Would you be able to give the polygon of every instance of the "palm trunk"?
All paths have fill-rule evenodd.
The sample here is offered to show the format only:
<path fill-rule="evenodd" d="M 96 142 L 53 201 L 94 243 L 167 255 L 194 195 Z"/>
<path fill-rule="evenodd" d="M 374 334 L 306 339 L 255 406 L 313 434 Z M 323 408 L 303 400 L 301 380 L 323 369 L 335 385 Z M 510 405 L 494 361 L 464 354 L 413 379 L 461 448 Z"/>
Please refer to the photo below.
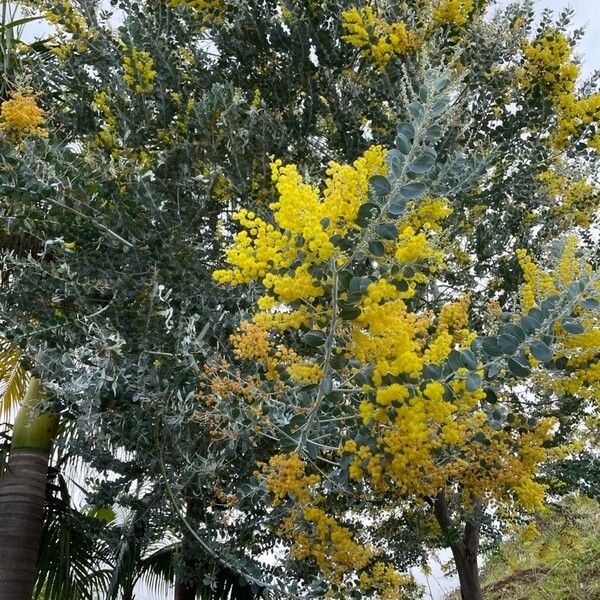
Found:
<path fill-rule="evenodd" d="M 478 563 L 479 539 L 479 525 L 469 520 L 465 525 L 462 539 L 450 545 L 459 578 L 461 600 L 483 600 Z M 455 527 L 452 522 L 444 494 L 441 492 L 436 498 L 433 506 L 435 516 L 441 528 L 444 533 L 451 533 Z"/>
<path fill-rule="evenodd" d="M 0 485 L 0 600 L 31 600 L 35 581 L 37 561 L 43 525 L 49 455 L 56 435 L 58 419 L 56 415 L 37 411 L 43 397 L 40 381 L 33 378 L 29 385 L 14 425 L 11 449 L 7 467 Z"/>

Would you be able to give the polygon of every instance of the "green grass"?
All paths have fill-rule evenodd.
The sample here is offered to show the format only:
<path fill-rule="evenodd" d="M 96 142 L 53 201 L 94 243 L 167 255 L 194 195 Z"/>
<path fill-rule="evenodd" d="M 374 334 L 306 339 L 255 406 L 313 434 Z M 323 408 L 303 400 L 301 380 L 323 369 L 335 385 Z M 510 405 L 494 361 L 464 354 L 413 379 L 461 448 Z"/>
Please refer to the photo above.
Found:
<path fill-rule="evenodd" d="M 572 498 L 562 502 L 558 508 L 537 524 L 540 535 L 532 542 L 523 542 L 516 538 L 503 543 L 497 551 L 486 558 L 483 574 L 483 588 L 485 600 L 589 600 L 600 599 L 600 505 L 588 499 Z"/>

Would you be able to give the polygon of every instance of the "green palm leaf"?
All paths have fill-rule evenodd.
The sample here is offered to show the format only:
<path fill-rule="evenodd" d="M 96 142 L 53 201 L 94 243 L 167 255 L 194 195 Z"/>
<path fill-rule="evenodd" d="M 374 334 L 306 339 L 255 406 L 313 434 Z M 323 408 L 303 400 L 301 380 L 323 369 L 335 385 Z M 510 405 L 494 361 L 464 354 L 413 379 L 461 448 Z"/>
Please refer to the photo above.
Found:
<path fill-rule="evenodd" d="M 38 561 L 37 580 L 33 597 L 37 600 L 94 600 L 106 592 L 110 572 L 107 565 L 109 557 L 107 548 L 99 541 L 97 520 L 76 510 L 72 507 L 70 495 L 64 477 L 59 473 L 49 482 L 47 498 L 48 506 Z"/>
<path fill-rule="evenodd" d="M 0 415 L 5 417 L 11 414 L 23 397 L 28 382 L 29 376 L 27 372 L 23 367 L 20 360 L 20 350 L 5 340 L 0 340 Z"/>
<path fill-rule="evenodd" d="M 181 542 L 177 541 L 151 552 L 141 559 L 138 565 L 138 578 L 144 581 L 150 590 L 152 590 L 158 596 L 161 591 L 175 582 L 175 558 L 181 547 Z"/>

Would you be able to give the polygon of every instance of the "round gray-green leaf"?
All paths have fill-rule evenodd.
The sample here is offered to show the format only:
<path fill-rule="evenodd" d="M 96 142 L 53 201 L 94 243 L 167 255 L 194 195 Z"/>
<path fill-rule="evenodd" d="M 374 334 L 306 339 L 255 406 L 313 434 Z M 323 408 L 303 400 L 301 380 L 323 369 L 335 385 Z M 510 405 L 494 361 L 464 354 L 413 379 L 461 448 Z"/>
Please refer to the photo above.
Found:
<path fill-rule="evenodd" d="M 356 221 L 361 227 L 365 227 L 371 220 L 375 218 L 379 215 L 381 211 L 380 207 L 376 204 L 368 202 L 360 206 L 357 217 Z"/>
<path fill-rule="evenodd" d="M 391 186 L 386 177 L 379 175 L 374 175 L 369 181 L 369 183 L 374 192 L 378 196 L 385 196 L 391 192 Z"/>
<path fill-rule="evenodd" d="M 319 331 L 308 331 L 303 337 L 303 341 L 308 345 L 312 347 L 317 347 L 321 346 L 325 343 L 326 339 L 326 333 Z"/>
<path fill-rule="evenodd" d="M 410 164 L 409 169 L 411 172 L 420 174 L 429 171 L 435 164 L 435 158 L 429 154 L 423 154 L 418 157 Z"/>
<path fill-rule="evenodd" d="M 531 367 L 528 361 L 524 357 L 520 357 L 509 357 L 507 360 L 507 364 L 510 371 L 515 375 L 523 377 L 529 375 L 531 371 Z"/>
<path fill-rule="evenodd" d="M 419 182 L 414 182 L 404 186 L 400 189 L 400 193 L 404 198 L 408 200 L 415 199 L 422 197 L 427 191 L 427 187 L 423 183 Z"/>
<path fill-rule="evenodd" d="M 398 133 L 396 140 L 396 145 L 398 150 L 404 155 L 408 155 L 411 149 L 411 143 L 402 133 Z"/>
<path fill-rule="evenodd" d="M 473 392 L 481 387 L 482 379 L 480 375 L 476 373 L 470 373 L 466 378 L 465 387 L 468 392 Z"/>
<path fill-rule="evenodd" d="M 553 353 L 550 347 L 542 341 L 536 340 L 531 343 L 530 347 L 530 351 L 533 357 L 543 363 L 549 362 L 553 357 Z"/>
<path fill-rule="evenodd" d="M 398 236 L 397 226 L 391 223 L 382 223 L 376 226 L 376 231 L 377 235 L 383 239 L 388 240 L 396 240 Z"/>
<path fill-rule="evenodd" d="M 368 247 L 369 251 L 372 255 L 376 257 L 380 257 L 384 255 L 385 251 L 384 245 L 381 241 L 376 240 L 369 242 Z"/>

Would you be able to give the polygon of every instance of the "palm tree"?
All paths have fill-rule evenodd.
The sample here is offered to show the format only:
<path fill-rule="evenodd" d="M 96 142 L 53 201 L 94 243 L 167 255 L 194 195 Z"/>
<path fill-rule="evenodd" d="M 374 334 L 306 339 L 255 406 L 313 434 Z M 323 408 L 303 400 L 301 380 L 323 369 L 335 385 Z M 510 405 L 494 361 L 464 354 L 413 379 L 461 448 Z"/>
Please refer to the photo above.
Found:
<path fill-rule="evenodd" d="M 0 342 L 0 412 L 7 416 L 17 413 L 13 424 L 7 463 L 0 466 L 0 600 L 32 600 L 94 600 L 98 593 L 106 591 L 111 571 L 109 564 L 110 553 L 107 545 L 102 543 L 100 532 L 105 522 L 74 509 L 66 478 L 61 469 L 70 457 L 55 455 L 55 466 L 50 466 L 53 445 L 58 433 L 58 415 L 44 410 L 44 391 L 40 381 L 30 376 L 22 366 L 20 352 L 7 342 Z"/>
<path fill-rule="evenodd" d="M 111 572 L 109 564 L 110 554 L 108 545 L 103 543 L 101 534 L 107 523 L 93 513 L 79 511 L 74 507 L 66 476 L 62 471 L 62 467 L 68 457 L 64 458 L 48 471 L 48 479 L 45 516 L 36 568 L 36 580 L 33 596 L 36 600 L 97 600 L 101 597 L 105 596 Z"/>
<path fill-rule="evenodd" d="M 8 412 L 20 404 L 14 423 L 9 457 L 0 485 L 0 600 L 31 600 L 35 580 L 38 552 L 42 536 L 46 498 L 48 467 L 51 449 L 57 432 L 58 418 L 56 414 L 42 410 L 45 395 L 41 382 L 27 373 L 22 367 L 18 350 L 5 341 L 0 347 L 0 379 L 5 383 L 1 398 L 4 412 Z"/>

